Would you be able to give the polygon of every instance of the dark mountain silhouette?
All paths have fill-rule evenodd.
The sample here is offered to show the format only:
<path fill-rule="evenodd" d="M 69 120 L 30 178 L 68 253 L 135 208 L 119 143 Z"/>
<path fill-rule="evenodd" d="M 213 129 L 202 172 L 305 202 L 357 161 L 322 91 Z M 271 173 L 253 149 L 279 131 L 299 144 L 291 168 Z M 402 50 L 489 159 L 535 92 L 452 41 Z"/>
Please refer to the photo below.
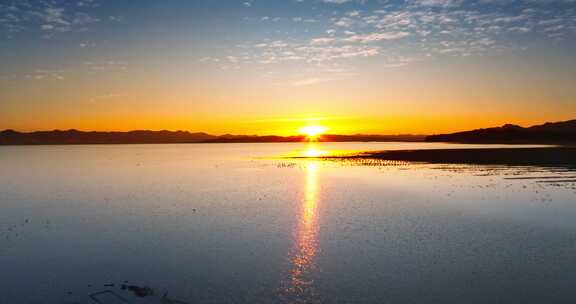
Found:
<path fill-rule="evenodd" d="M 537 144 L 571 144 L 576 143 L 576 120 L 548 123 L 525 128 L 517 125 L 507 124 L 501 127 L 487 128 L 449 134 L 434 135 L 426 137 L 426 141 L 437 142 L 483 143 L 516 143 L 520 144 L 524 143 Z"/>
<path fill-rule="evenodd" d="M 298 142 L 305 141 L 305 136 L 290 136 L 286 137 L 270 135 L 265 136 L 249 135 L 236 135 L 226 134 L 207 141 L 205 142 L 212 143 L 247 143 L 270 142 Z"/>
<path fill-rule="evenodd" d="M 391 141 L 410 142 L 419 142 L 423 141 L 427 137 L 424 135 L 400 134 L 401 135 L 365 135 L 361 134 L 351 135 L 344 135 L 326 134 L 321 137 L 319 141 L 332 142 L 348 142 L 352 141 L 373 142 L 387 142 Z"/>
<path fill-rule="evenodd" d="M 191 143 L 242 143 L 275 142 L 301 142 L 307 140 L 305 136 L 290 136 L 284 137 L 271 135 L 267 136 L 245 135 L 227 135 L 217 136 L 199 132 L 195 133 L 184 131 L 155 131 L 143 130 L 124 132 L 98 132 L 94 131 L 86 132 L 72 129 L 63 131 L 62 130 L 27 132 L 19 132 L 12 130 L 0 131 L 0 145 L 31 145 L 72 144 L 146 144 Z M 317 140 L 327 142 L 366 141 L 422 141 L 426 136 L 414 135 L 324 135 Z"/>
<path fill-rule="evenodd" d="M 141 130 L 125 132 L 87 132 L 75 130 L 69 130 L 63 131 L 59 130 L 49 131 L 40 131 L 27 133 L 10 130 L 0 131 L 0 145 L 31 145 L 54 144 L 128 144 L 151 143 L 191 143 L 208 141 L 217 137 L 204 133 L 192 133 L 184 131 L 153 131 Z"/>
<path fill-rule="evenodd" d="M 346 135 L 326 134 L 317 138 L 317 141 L 322 142 L 371 142 L 402 141 L 407 142 L 422 141 L 427 137 L 423 135 L 365 135 L 361 134 L 351 135 Z M 226 134 L 207 141 L 208 142 L 217 142 L 226 143 L 243 142 L 247 143 L 252 142 L 298 142 L 307 141 L 306 136 L 299 135 L 297 136 L 286 136 L 286 137 L 270 135 L 266 136 L 246 135 L 234 135 Z"/>

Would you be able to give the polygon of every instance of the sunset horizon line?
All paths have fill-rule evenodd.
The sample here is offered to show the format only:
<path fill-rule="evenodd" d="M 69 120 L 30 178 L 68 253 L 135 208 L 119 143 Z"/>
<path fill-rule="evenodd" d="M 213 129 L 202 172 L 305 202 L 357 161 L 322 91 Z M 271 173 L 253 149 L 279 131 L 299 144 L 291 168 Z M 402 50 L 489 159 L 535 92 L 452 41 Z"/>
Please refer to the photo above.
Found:
<path fill-rule="evenodd" d="M 86 133 L 119 133 L 142 132 L 169 132 L 176 133 L 180 132 L 192 134 L 202 134 L 219 137 L 228 136 L 243 136 L 264 137 L 268 136 L 287 137 L 292 137 L 307 136 L 300 130 L 310 126 L 310 124 L 305 124 L 300 128 L 294 129 L 289 131 L 279 132 L 251 133 L 244 133 L 231 131 L 221 132 L 213 132 L 196 129 L 170 128 L 158 128 L 108 129 L 89 129 L 72 127 L 66 128 L 19 129 L 10 127 L 0 128 L 0 132 L 4 132 L 11 131 L 19 133 L 36 133 L 59 132 L 69 132 L 74 131 Z M 332 132 L 330 128 L 326 128 L 325 132 L 321 132 L 323 136 L 428 136 L 437 134 L 454 133 L 473 130 L 477 130 L 509 126 L 519 126 L 525 128 L 542 125 L 550 123 L 567 122 L 575 120 L 576 119 L 569 119 L 546 121 L 531 124 L 510 122 L 498 125 L 497 123 L 476 128 L 458 129 L 454 129 L 451 131 L 405 132 Z M 312 125 L 313 126 L 319 125 L 324 127 L 321 123 Z"/>

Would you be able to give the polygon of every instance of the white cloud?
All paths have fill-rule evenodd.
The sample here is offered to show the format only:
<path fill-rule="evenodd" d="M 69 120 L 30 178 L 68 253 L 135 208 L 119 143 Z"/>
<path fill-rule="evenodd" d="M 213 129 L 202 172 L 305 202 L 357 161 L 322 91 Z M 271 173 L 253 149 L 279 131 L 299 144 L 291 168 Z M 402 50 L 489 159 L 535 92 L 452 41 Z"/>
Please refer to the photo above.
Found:
<path fill-rule="evenodd" d="M 415 0 L 414 3 L 418 5 L 427 6 L 436 6 L 443 7 L 456 6 L 461 4 L 463 0 Z"/>
<path fill-rule="evenodd" d="M 407 32 L 385 32 L 383 33 L 373 33 L 362 35 L 354 35 L 344 39 L 344 41 L 359 42 L 365 43 L 386 40 L 393 40 L 402 38 L 406 37 L 411 34 Z"/>
<path fill-rule="evenodd" d="M 351 27 L 354 23 L 354 22 L 351 18 L 345 17 L 343 17 L 334 23 L 335 26 L 342 27 Z"/>
<path fill-rule="evenodd" d="M 337 38 L 333 38 L 324 37 L 320 38 L 315 38 L 311 40 L 311 44 L 315 45 L 328 44 L 337 40 L 335 39 Z"/>
<path fill-rule="evenodd" d="M 292 17 L 288 19 L 296 22 L 302 35 L 295 35 L 293 31 L 272 30 L 268 39 L 251 42 L 243 55 L 238 57 L 241 63 L 274 65 L 272 64 L 286 64 L 291 67 L 313 68 L 327 64 L 356 64 L 364 58 L 378 57 L 377 63 L 384 67 L 398 67 L 424 60 L 432 60 L 436 57 L 457 56 L 477 56 L 504 50 L 522 50 L 524 41 L 517 37 L 524 35 L 539 35 L 543 38 L 553 37 L 567 39 L 576 33 L 576 10 L 552 10 L 540 4 L 527 4 L 526 0 L 513 0 L 524 3 L 507 10 L 493 9 L 501 4 L 487 1 L 505 1 L 503 0 L 485 0 L 475 3 L 458 0 L 406 0 L 402 2 L 381 1 L 379 6 L 361 6 L 366 2 L 361 0 L 339 1 L 307 0 L 302 3 L 320 2 L 343 3 L 349 2 L 359 5 L 353 10 L 338 7 L 331 9 L 329 13 L 318 14 L 312 17 Z M 317 22 L 313 28 L 306 25 L 304 18 L 311 18 Z M 306 78 L 334 78 L 331 73 L 327 76 Z"/>

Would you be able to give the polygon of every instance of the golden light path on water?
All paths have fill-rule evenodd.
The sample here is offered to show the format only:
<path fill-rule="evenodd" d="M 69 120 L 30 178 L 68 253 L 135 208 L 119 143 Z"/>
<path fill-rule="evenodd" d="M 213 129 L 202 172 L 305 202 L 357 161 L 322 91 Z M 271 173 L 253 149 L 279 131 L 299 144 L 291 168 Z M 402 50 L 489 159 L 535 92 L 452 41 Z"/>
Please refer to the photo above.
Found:
<path fill-rule="evenodd" d="M 309 157 L 312 158 L 317 157 L 328 156 L 330 152 L 320 149 L 316 143 L 309 143 L 306 150 L 303 153 L 305 157 Z M 315 163 L 314 163 L 314 164 L 318 165 Z"/>
<path fill-rule="evenodd" d="M 314 160 L 307 160 L 305 164 L 305 176 L 303 196 L 299 212 L 298 224 L 295 234 L 295 242 L 290 255 L 290 268 L 287 281 L 283 289 L 285 297 L 285 301 L 289 303 L 313 303 L 319 301 L 315 292 L 312 275 L 315 269 L 315 259 L 318 249 L 318 234 L 319 230 L 318 219 L 319 188 L 318 175 L 318 162 Z M 317 149 L 315 145 L 311 144 L 305 154 L 306 156 L 315 157 L 321 152 Z"/>
<path fill-rule="evenodd" d="M 317 195 L 318 185 L 317 174 L 318 164 L 314 162 L 306 164 L 306 183 L 304 195 L 305 195 L 301 210 L 297 241 L 297 254 L 292 258 L 293 268 L 291 272 L 292 280 L 295 285 L 299 285 L 307 283 L 303 277 L 308 269 L 310 271 L 317 248 L 317 234 L 318 230 L 317 221 Z"/>
<path fill-rule="evenodd" d="M 307 159 L 307 163 L 314 161 L 314 158 L 318 158 L 334 156 L 352 155 L 364 151 L 355 149 L 338 149 L 334 147 L 329 147 L 320 142 L 311 141 L 307 143 L 301 148 L 296 149 L 282 155 L 280 156 L 290 158 Z"/>

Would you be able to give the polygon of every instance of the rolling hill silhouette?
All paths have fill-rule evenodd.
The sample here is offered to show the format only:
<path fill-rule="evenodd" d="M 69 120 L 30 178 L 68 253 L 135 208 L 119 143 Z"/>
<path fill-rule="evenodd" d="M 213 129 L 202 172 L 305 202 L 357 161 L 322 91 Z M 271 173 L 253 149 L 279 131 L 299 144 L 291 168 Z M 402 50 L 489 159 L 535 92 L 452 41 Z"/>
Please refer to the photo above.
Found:
<path fill-rule="evenodd" d="M 63 131 L 62 130 L 27 132 L 20 132 L 12 130 L 0 131 L 0 145 L 55 145 L 78 144 L 159 144 L 192 143 L 252 143 L 297 142 L 307 141 L 305 136 L 280 136 L 270 135 L 266 136 L 246 135 L 232 135 L 228 134 L 219 136 L 212 135 L 200 132 L 193 133 L 186 131 L 155 131 L 143 130 L 124 132 L 98 132 L 94 131 L 86 132 L 72 129 Z M 416 135 L 332 135 L 327 134 L 319 138 L 318 141 L 329 142 L 374 141 L 423 141 L 426 136 Z"/>
<path fill-rule="evenodd" d="M 525 128 L 517 125 L 507 124 L 501 127 L 487 128 L 448 134 L 432 135 L 427 137 L 425 141 L 436 142 L 482 143 L 491 143 L 546 144 L 571 144 L 576 143 L 576 120 L 571 120 L 560 122 L 551 122 L 540 125 L 537 125 Z"/>
<path fill-rule="evenodd" d="M 0 132 L 0 145 L 37 145 L 60 144 L 135 144 L 158 143 L 189 143 L 202 142 L 214 139 L 216 136 L 211 135 L 204 133 L 194 133 L 183 131 L 151 131 L 143 130 L 124 132 L 85 132 L 72 129 L 64 131 L 59 130 L 49 131 L 39 131 L 26 133 L 12 130 L 7 130 Z"/>

